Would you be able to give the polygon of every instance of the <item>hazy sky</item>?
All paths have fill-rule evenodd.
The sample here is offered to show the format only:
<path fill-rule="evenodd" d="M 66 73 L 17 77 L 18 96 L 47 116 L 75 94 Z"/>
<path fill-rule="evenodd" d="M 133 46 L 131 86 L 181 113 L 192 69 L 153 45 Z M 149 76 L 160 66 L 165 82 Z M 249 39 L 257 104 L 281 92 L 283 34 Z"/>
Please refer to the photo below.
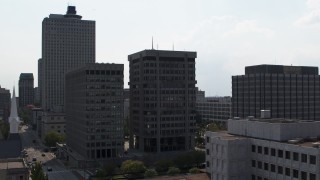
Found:
<path fill-rule="evenodd" d="M 13 83 L 17 86 L 20 73 L 34 73 L 35 79 L 35 86 L 37 86 L 37 62 L 41 55 L 41 24 L 44 17 L 48 17 L 50 13 L 57 14 L 65 14 L 68 4 L 76 6 L 78 14 L 82 15 L 83 19 L 96 21 L 96 62 L 123 63 L 125 66 L 125 87 L 128 87 L 128 66 L 127 55 L 146 49 L 151 49 L 151 37 L 154 36 L 154 46 L 162 50 L 172 50 L 173 43 L 175 50 L 197 51 L 198 55 L 196 62 L 196 76 L 199 88 L 206 91 L 206 95 L 210 96 L 221 95 L 231 95 L 231 76 L 244 74 L 244 66 L 260 64 L 274 64 L 320 66 L 320 0 L 98 0 L 85 0 L 79 1 L 53 0 L 0 0 L 0 7 L 0 86 L 12 89 Z"/>

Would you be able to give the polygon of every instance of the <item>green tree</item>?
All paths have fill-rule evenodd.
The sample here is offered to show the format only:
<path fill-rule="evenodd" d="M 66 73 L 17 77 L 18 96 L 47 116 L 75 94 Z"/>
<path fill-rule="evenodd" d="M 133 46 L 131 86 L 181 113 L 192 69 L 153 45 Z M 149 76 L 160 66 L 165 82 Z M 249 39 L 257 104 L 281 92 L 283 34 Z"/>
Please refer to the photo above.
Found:
<path fill-rule="evenodd" d="M 27 108 L 23 108 L 20 113 L 19 115 L 24 123 L 26 124 L 30 124 L 32 119 L 32 110 Z"/>
<path fill-rule="evenodd" d="M 6 138 L 7 140 L 9 133 L 10 127 L 9 123 L 8 123 L 4 121 L 0 120 L 0 128 L 1 134 L 5 140 Z"/>
<path fill-rule="evenodd" d="M 44 174 L 43 169 L 42 171 L 42 167 L 40 163 L 36 162 L 36 164 L 32 167 L 31 171 L 31 175 L 30 176 L 32 180 L 48 180 L 48 176 Z"/>
<path fill-rule="evenodd" d="M 65 135 L 62 135 L 56 132 L 52 131 L 46 134 L 44 139 L 45 143 L 46 146 L 51 147 L 56 146 L 57 141 L 59 143 L 65 142 Z"/>
<path fill-rule="evenodd" d="M 146 169 L 146 167 L 145 167 L 143 162 L 136 160 L 127 160 L 123 162 L 120 169 L 121 169 L 121 171 L 125 174 L 133 174 L 144 173 Z"/>
<path fill-rule="evenodd" d="M 172 176 L 180 173 L 180 169 L 176 167 L 170 167 L 168 171 L 167 172 L 168 175 L 172 175 Z"/>
<path fill-rule="evenodd" d="M 154 177 L 158 175 L 157 171 L 154 169 L 147 169 L 144 174 L 144 177 L 148 177 L 149 178 Z"/>
<path fill-rule="evenodd" d="M 174 166 L 174 165 L 173 161 L 169 160 L 160 160 L 156 162 L 155 165 L 155 170 L 158 172 L 167 172 L 169 168 L 170 167 Z"/>
<path fill-rule="evenodd" d="M 203 151 L 193 151 L 188 153 L 190 158 L 190 163 L 193 165 L 199 166 L 203 163 L 205 162 L 205 152 Z"/>
<path fill-rule="evenodd" d="M 194 167 L 190 169 L 189 168 L 189 173 L 194 174 L 200 173 L 200 170 L 198 168 Z"/>

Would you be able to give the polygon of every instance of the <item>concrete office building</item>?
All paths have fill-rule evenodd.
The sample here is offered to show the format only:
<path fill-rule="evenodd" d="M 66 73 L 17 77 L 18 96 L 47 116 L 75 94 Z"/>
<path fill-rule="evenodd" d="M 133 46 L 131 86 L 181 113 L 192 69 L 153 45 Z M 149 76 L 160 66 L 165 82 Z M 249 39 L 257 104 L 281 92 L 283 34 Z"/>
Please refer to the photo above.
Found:
<path fill-rule="evenodd" d="M 154 152 L 181 151 L 194 149 L 194 137 L 196 126 L 195 118 L 196 112 L 195 101 L 196 95 L 195 64 L 196 52 L 176 51 L 168 51 L 151 49 L 138 52 L 128 56 L 130 70 L 130 129 L 131 133 L 130 146 L 143 152 Z"/>
<path fill-rule="evenodd" d="M 40 94 L 39 89 L 40 88 L 36 87 L 34 89 L 34 105 L 35 103 L 38 107 L 39 106 L 40 100 Z"/>
<path fill-rule="evenodd" d="M 237 117 L 244 118 L 248 116 L 258 117 L 261 109 L 271 110 L 271 116 L 274 118 L 282 118 L 308 120 L 320 120 L 320 78 L 318 74 L 318 67 L 294 66 L 270 65 L 258 65 L 256 66 L 249 66 L 245 68 L 245 75 L 233 76 L 232 79 L 232 117 Z"/>
<path fill-rule="evenodd" d="M 227 96 L 223 97 L 205 97 L 205 93 L 201 93 L 201 97 L 199 92 L 197 98 L 196 105 L 197 111 L 199 114 L 201 118 L 202 122 L 216 122 L 222 125 L 226 125 L 227 120 L 231 118 L 231 97 Z"/>
<path fill-rule="evenodd" d="M 7 121 L 10 113 L 10 101 L 11 97 L 10 90 L 3 88 L 2 89 L 0 85 L 0 121 L 1 119 Z"/>
<path fill-rule="evenodd" d="M 42 57 L 38 62 L 39 84 L 42 108 L 46 111 L 64 111 L 65 75 L 67 71 L 71 70 L 87 63 L 95 63 L 95 21 L 81 20 L 81 16 L 77 14 L 74 6 L 69 6 L 66 15 L 55 14 L 51 14 L 42 21 Z"/>
<path fill-rule="evenodd" d="M 33 73 L 22 73 L 20 74 L 19 83 L 19 108 L 23 108 L 27 106 L 27 105 L 34 104 L 34 78 Z"/>
<path fill-rule="evenodd" d="M 205 136 L 206 140 L 206 161 L 207 165 L 206 169 L 212 180 L 224 179 L 225 180 L 263 180 L 284 179 L 315 180 L 320 180 L 320 151 L 319 147 L 320 125 L 320 121 L 295 120 L 291 120 L 279 118 L 273 119 L 258 119 L 250 117 L 247 119 L 241 119 L 237 118 L 228 120 L 228 132 L 206 132 Z"/>
<path fill-rule="evenodd" d="M 67 120 L 66 124 L 67 142 L 67 146 L 74 151 L 75 151 L 87 160 L 105 160 L 117 157 L 123 154 L 124 145 L 123 128 L 123 107 L 123 72 L 124 68 L 123 64 L 109 64 L 91 63 L 93 64 L 88 64 L 75 70 L 68 72 L 66 76 L 66 116 Z"/>
<path fill-rule="evenodd" d="M 40 113 L 35 115 L 37 116 L 38 114 L 38 119 L 40 115 L 41 120 L 38 128 L 38 134 L 42 141 L 44 141 L 46 135 L 50 132 L 55 132 L 59 134 L 64 135 L 66 134 L 66 120 L 65 115 L 64 113 L 54 112 L 42 112 L 40 108 L 39 111 L 34 113 Z"/>

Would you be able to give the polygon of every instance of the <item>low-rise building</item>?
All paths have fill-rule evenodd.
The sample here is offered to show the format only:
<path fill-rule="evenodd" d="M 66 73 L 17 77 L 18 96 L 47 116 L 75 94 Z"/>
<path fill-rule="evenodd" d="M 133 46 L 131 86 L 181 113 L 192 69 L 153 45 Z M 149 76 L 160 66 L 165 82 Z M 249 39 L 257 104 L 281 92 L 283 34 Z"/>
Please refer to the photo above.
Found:
<path fill-rule="evenodd" d="M 288 179 L 311 180 L 320 180 L 320 150 L 319 146 L 320 128 L 320 121 L 303 121 L 283 119 L 257 119 L 249 116 L 248 119 L 242 119 L 236 118 L 228 120 L 228 131 L 220 132 L 206 132 L 206 161 L 207 165 L 206 169 L 212 180 L 224 179 L 225 180 L 245 180 Z"/>
<path fill-rule="evenodd" d="M 52 132 L 56 132 L 60 134 L 65 134 L 65 128 L 66 122 L 65 115 L 64 113 L 50 112 L 44 112 L 41 118 L 41 127 L 40 136 L 42 141 L 43 141 L 47 133 Z"/>
<path fill-rule="evenodd" d="M 16 158 L 12 159 L 0 159 L 0 179 L 3 180 L 29 180 L 29 171 L 26 165 L 23 160 L 24 159 L 19 158 Z"/>

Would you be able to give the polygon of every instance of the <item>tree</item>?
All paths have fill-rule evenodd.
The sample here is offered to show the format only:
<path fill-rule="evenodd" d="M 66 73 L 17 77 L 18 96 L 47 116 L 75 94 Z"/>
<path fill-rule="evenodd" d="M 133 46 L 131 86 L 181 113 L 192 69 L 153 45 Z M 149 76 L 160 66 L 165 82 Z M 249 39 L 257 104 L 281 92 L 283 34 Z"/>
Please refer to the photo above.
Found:
<path fill-rule="evenodd" d="M 193 166 L 198 166 L 204 162 L 205 162 L 205 152 L 201 151 L 190 151 L 192 152 L 185 153 L 178 156 L 174 159 L 174 164 L 178 167 L 184 169 L 189 168 Z"/>
<path fill-rule="evenodd" d="M 9 133 L 10 127 L 9 123 L 8 123 L 4 121 L 1 121 L 0 119 L 0 128 L 1 134 L 5 140 L 6 138 L 7 140 Z"/>
<path fill-rule="evenodd" d="M 147 169 L 144 174 L 144 177 L 148 177 L 149 178 L 154 177 L 158 175 L 157 171 L 153 169 Z"/>
<path fill-rule="evenodd" d="M 31 170 L 31 174 L 30 176 L 32 180 L 48 180 L 48 176 L 44 174 L 43 169 L 42 171 L 42 167 L 40 163 L 36 162 L 34 166 L 33 166 Z"/>
<path fill-rule="evenodd" d="M 200 170 L 198 168 L 194 167 L 190 169 L 189 168 L 189 173 L 194 174 L 200 173 Z"/>
<path fill-rule="evenodd" d="M 127 160 L 123 162 L 120 169 L 121 169 L 122 172 L 126 174 L 134 174 L 143 173 L 145 172 L 146 168 L 143 163 L 143 162 L 136 160 Z"/>
<path fill-rule="evenodd" d="M 57 141 L 59 143 L 65 142 L 65 136 L 53 131 L 50 132 L 45 135 L 44 141 L 45 139 L 45 144 L 46 146 L 51 147 L 56 146 Z"/>
<path fill-rule="evenodd" d="M 170 167 L 168 171 L 167 172 L 168 175 L 175 175 L 180 173 L 180 169 L 176 167 Z"/>
<path fill-rule="evenodd" d="M 170 167 L 174 166 L 174 165 L 173 161 L 169 160 L 160 160 L 155 163 L 155 168 L 157 172 L 167 172 L 169 168 Z"/>

